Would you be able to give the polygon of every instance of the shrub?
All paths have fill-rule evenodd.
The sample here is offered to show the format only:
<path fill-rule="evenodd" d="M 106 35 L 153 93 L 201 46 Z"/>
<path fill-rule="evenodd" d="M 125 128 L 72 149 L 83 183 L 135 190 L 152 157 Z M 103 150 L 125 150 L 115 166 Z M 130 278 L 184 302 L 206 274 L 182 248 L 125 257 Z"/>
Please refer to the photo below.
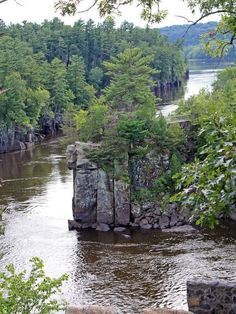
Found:
<path fill-rule="evenodd" d="M 59 292 L 63 282 L 69 277 L 65 274 L 58 278 L 54 279 L 46 276 L 43 267 L 44 267 L 43 262 L 40 258 L 34 257 L 30 260 L 31 264 L 31 268 L 29 273 L 27 274 L 26 270 L 17 273 L 13 264 L 7 265 L 4 272 L 0 272 L 0 314 L 30 314 L 34 313 L 41 314 L 55 313 L 65 309 L 66 303 L 65 301 L 59 302 L 53 296 Z"/>

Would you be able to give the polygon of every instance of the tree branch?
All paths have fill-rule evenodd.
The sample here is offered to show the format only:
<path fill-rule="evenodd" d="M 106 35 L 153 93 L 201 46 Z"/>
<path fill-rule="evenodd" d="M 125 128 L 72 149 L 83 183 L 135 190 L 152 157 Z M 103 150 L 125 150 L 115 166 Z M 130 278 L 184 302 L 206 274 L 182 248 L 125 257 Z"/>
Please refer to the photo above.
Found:
<path fill-rule="evenodd" d="M 91 6 L 84 10 L 76 12 L 79 13 L 86 13 L 87 12 L 95 6 L 99 0 L 95 0 L 93 4 Z"/>
<path fill-rule="evenodd" d="M 184 37 L 188 32 L 190 28 L 198 23 L 205 18 L 211 15 L 223 13 L 236 14 L 236 11 L 220 10 L 216 10 L 218 11 L 214 11 L 206 13 L 200 16 L 197 20 L 193 21 L 190 20 L 184 16 L 178 15 L 175 16 L 178 17 L 185 19 L 188 23 L 191 23 L 191 26 L 190 24 L 182 37 Z"/>

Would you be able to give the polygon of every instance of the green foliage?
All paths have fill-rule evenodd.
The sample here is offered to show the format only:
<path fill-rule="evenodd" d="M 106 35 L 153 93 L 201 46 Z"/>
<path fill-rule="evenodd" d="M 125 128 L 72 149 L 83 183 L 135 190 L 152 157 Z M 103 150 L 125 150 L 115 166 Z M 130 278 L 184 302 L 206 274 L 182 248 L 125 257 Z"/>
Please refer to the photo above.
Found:
<path fill-rule="evenodd" d="M 84 63 L 82 58 L 77 56 L 72 56 L 71 62 L 68 67 L 67 72 L 67 80 L 72 91 L 74 96 L 74 103 L 79 107 L 85 109 L 89 107 L 95 100 L 95 92 L 94 88 L 85 81 L 85 76 Z"/>
<path fill-rule="evenodd" d="M 6 76 L 3 83 L 3 87 L 6 91 L 0 95 L 0 120 L 5 127 L 9 128 L 17 124 L 22 124 L 26 125 L 29 124 L 29 119 L 26 114 L 25 110 L 26 88 L 26 82 L 23 80 L 18 72 L 13 72 Z"/>
<path fill-rule="evenodd" d="M 134 0 L 127 0 L 123 2 L 123 3 L 117 0 L 108 1 L 106 0 L 99 0 L 94 3 L 91 8 L 96 5 L 100 15 L 103 16 L 109 16 L 114 13 L 119 13 L 119 7 L 125 5 L 130 4 L 134 4 L 143 8 L 141 13 L 141 17 L 145 20 L 152 23 L 159 22 L 163 20 L 167 14 L 167 12 L 159 9 L 160 0 L 139 0 L 135 2 Z M 77 8 L 81 4 L 76 0 L 57 0 L 55 6 L 57 10 L 59 10 L 62 15 L 67 15 L 65 14 L 73 15 L 77 12 Z M 90 9 L 89 5 L 86 10 Z"/>
<path fill-rule="evenodd" d="M 1 26 L 5 35 L 0 37 L 0 74 L 1 108 L 0 123 L 1 127 L 10 128 L 15 125 L 36 127 L 41 116 L 46 115 L 52 117 L 56 114 L 66 112 L 73 104 L 82 109 L 86 109 L 96 103 L 95 95 L 100 96 L 103 90 L 110 84 L 111 89 L 107 93 L 106 104 L 120 110 L 128 106 L 131 111 L 136 110 L 135 117 L 148 120 L 156 113 L 156 100 L 150 90 L 156 82 L 160 84 L 175 80 L 182 80 L 184 59 L 180 48 L 175 45 L 170 45 L 165 38 L 160 35 L 158 30 L 148 28 L 144 29 L 136 27 L 131 23 L 125 22 L 117 29 L 113 20 L 109 18 L 96 26 L 91 19 L 86 23 L 80 20 L 72 26 L 64 25 L 57 17 L 50 21 L 45 20 L 41 25 L 29 22 L 7 26 L 3 22 Z M 15 107 L 17 96 L 19 117 L 14 120 L 10 112 L 13 104 L 6 107 L 7 99 L 2 97 L 5 91 L 5 86 L 8 80 L 16 72 L 25 89 L 21 94 L 17 93 L 14 98 Z M 105 76 L 104 61 L 111 65 L 115 59 L 122 72 L 119 83 L 118 74 L 114 72 L 114 76 L 110 73 L 110 77 Z M 123 61 L 130 64 L 126 67 L 120 67 Z M 11 94 L 8 90 L 8 98 L 13 96 L 14 87 Z M 158 68 L 159 72 L 150 67 Z M 126 56 L 130 59 L 125 61 Z M 168 54 L 168 58 L 163 57 Z"/>
<path fill-rule="evenodd" d="M 75 115 L 75 119 L 77 131 L 79 132 L 79 136 L 82 141 L 99 141 L 104 133 L 104 127 L 107 120 L 107 117 L 108 107 L 101 101 L 89 107 L 88 111 L 86 111 L 82 109 L 77 113 Z"/>
<path fill-rule="evenodd" d="M 129 145 L 136 145 L 141 143 L 150 135 L 148 131 L 144 121 L 130 118 L 128 117 L 124 117 L 119 120 L 117 127 L 118 135 L 119 136 L 129 143 Z"/>
<path fill-rule="evenodd" d="M 180 202 L 182 208 L 186 208 L 190 210 L 191 218 L 197 221 L 197 224 L 213 227 L 217 224 L 221 216 L 227 216 L 234 207 L 236 199 L 235 188 L 236 176 L 235 172 L 236 162 L 235 156 L 236 148 L 236 133 L 235 78 L 236 68 L 232 67 L 220 73 L 213 92 L 209 93 L 202 92 L 199 96 L 194 97 L 180 110 L 187 110 L 194 123 L 197 125 L 198 135 L 200 139 L 197 154 L 193 163 L 186 164 L 180 173 L 175 176 L 178 193 L 175 195 L 174 199 Z"/>
<path fill-rule="evenodd" d="M 13 264 L 7 265 L 5 271 L 0 273 L 0 313 L 5 314 L 10 314 L 14 313 L 19 314 L 28 314 L 37 313 L 39 314 L 54 313 L 65 309 L 66 301 L 60 302 L 55 298 L 55 294 L 56 294 L 62 291 L 60 289 L 64 281 L 68 279 L 68 275 L 63 275 L 57 279 L 53 279 L 45 275 L 43 268 L 43 263 L 41 259 L 35 257 L 30 260 L 32 266 L 29 274 L 25 270 L 18 273 L 17 272 Z"/>
<path fill-rule="evenodd" d="M 48 69 L 47 82 L 47 90 L 49 91 L 50 95 L 50 103 L 51 109 L 55 112 L 63 112 L 68 105 L 72 103 L 74 96 L 72 92 L 69 88 L 68 81 L 67 83 L 66 76 L 66 72 L 65 68 L 63 64 L 59 59 L 55 58 L 56 59 L 53 59 Z"/>
<path fill-rule="evenodd" d="M 236 165 L 236 127 L 232 125 L 227 125 L 223 118 L 217 119 L 208 123 L 201 131 L 205 135 L 207 144 L 200 148 L 199 155 L 199 159 L 197 159 L 191 164 L 185 165 L 182 170 L 181 174 L 176 175 L 177 187 L 180 191 L 174 198 L 181 202 L 183 206 L 191 209 L 191 219 L 197 219 L 197 224 L 210 226 L 211 228 L 215 226 L 222 214 L 228 214 L 235 204 L 236 198 L 236 175 L 235 171 Z"/>
<path fill-rule="evenodd" d="M 95 67 L 90 70 L 88 80 L 90 84 L 92 84 L 97 92 L 100 93 L 101 91 L 102 86 L 103 82 L 104 75 L 103 70 L 99 67 Z"/>
<path fill-rule="evenodd" d="M 137 48 L 133 48 L 131 49 L 127 49 L 116 57 L 111 58 L 111 62 L 104 62 L 104 66 L 107 68 L 107 74 L 111 79 L 110 85 L 105 89 L 104 93 L 106 99 L 112 107 L 120 111 L 128 112 L 132 112 L 136 110 L 138 115 L 142 114 L 143 118 L 149 119 L 154 116 L 156 110 L 155 107 L 155 98 L 150 89 L 155 83 L 149 78 L 157 72 L 148 65 L 154 57 L 150 56 L 143 56 L 141 49 Z"/>

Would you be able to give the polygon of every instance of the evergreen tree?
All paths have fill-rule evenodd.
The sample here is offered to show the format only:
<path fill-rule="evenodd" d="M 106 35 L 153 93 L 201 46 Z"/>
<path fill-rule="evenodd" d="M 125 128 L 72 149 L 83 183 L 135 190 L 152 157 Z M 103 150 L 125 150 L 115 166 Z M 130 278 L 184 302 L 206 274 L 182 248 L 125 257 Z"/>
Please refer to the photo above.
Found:
<path fill-rule="evenodd" d="M 72 92 L 69 88 L 69 86 L 66 79 L 66 72 L 65 67 L 61 61 L 59 59 L 55 58 L 56 59 L 53 59 L 48 69 L 47 82 L 46 86 L 50 94 L 50 105 L 53 112 L 63 112 L 66 107 L 73 101 L 74 96 Z"/>
<path fill-rule="evenodd" d="M 111 79 L 111 83 L 104 91 L 105 97 L 111 106 L 118 111 L 122 111 L 127 113 L 136 111 L 138 115 L 142 116 L 142 118 L 151 119 L 155 115 L 156 107 L 156 101 L 151 89 L 154 85 L 154 81 L 150 77 L 158 72 L 147 65 L 153 60 L 153 56 L 143 56 L 142 51 L 138 48 L 134 48 L 132 49 L 127 49 L 116 57 L 111 58 L 111 62 L 103 62 L 107 70 L 107 74 Z"/>
<path fill-rule="evenodd" d="M 72 91 L 74 95 L 74 103 L 79 107 L 85 109 L 87 108 L 94 102 L 95 98 L 95 91 L 93 87 L 86 82 L 85 77 L 84 63 L 82 59 L 77 56 L 73 56 L 67 70 L 67 80 Z"/>

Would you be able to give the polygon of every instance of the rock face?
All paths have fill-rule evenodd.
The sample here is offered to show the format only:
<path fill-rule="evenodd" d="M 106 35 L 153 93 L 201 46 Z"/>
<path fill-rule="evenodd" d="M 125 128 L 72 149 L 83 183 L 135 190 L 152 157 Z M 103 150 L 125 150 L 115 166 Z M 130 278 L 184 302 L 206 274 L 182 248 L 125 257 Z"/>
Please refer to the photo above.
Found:
<path fill-rule="evenodd" d="M 66 313 L 67 314 L 116 314 L 121 313 L 117 311 L 112 307 L 108 307 L 95 305 L 93 306 L 89 306 L 73 307 L 71 306 L 67 308 Z M 154 309 L 156 308 L 148 308 L 138 312 L 138 313 L 143 314 L 192 314 L 194 313 L 182 310 L 175 310 L 164 308 Z"/>
<path fill-rule="evenodd" d="M 236 282 L 232 283 L 222 282 L 204 282 L 199 280 L 197 281 L 187 281 L 187 299 L 190 312 L 191 310 L 193 313 L 200 314 L 216 313 L 219 314 L 236 314 Z"/>
<path fill-rule="evenodd" d="M 98 173 L 97 169 L 87 169 L 79 168 L 76 174 L 75 182 L 76 190 L 74 197 L 73 213 L 75 220 L 80 220 L 84 223 L 90 223 L 91 225 L 96 222 L 96 215 L 97 195 L 98 183 L 97 176 L 98 178 Z"/>
<path fill-rule="evenodd" d="M 128 225 L 130 221 L 130 191 L 129 186 L 121 181 L 115 181 L 114 184 L 114 190 L 115 210 L 115 224 L 118 225 Z"/>
<path fill-rule="evenodd" d="M 96 305 L 93 305 L 89 306 L 84 306 L 76 307 L 72 306 L 68 307 L 65 314 L 118 314 L 118 313 L 114 308 L 110 307 L 100 306 Z"/>
<path fill-rule="evenodd" d="M 35 143 L 41 142 L 45 136 L 54 136 L 59 130 L 62 124 L 62 115 L 58 114 L 53 118 L 45 116 L 42 117 L 39 122 L 40 126 L 40 132 L 27 127 L 22 128 L 18 126 L 13 127 L 7 130 L 0 129 L 0 153 L 6 153 L 15 151 L 19 151 L 31 148 L 33 147 Z"/>
<path fill-rule="evenodd" d="M 143 314 L 193 314 L 192 312 L 181 310 L 176 310 L 164 308 L 154 309 L 155 308 L 150 308 L 148 309 L 144 309 L 142 313 Z"/>
<path fill-rule="evenodd" d="M 97 222 L 99 223 L 112 224 L 114 221 L 114 207 L 113 209 L 114 196 L 113 192 L 114 192 L 113 180 L 110 179 L 107 173 L 100 169 L 98 171 L 98 176 L 97 197 Z"/>
<path fill-rule="evenodd" d="M 130 169 L 132 180 L 131 184 L 125 183 L 117 174 L 122 173 L 124 169 L 120 168 L 120 165 L 116 164 L 110 174 L 103 170 L 96 164 L 87 159 L 86 154 L 86 150 L 100 147 L 97 144 L 89 143 L 76 142 L 75 145 L 68 146 L 67 153 L 68 167 L 73 171 L 74 194 L 73 199 L 73 214 L 75 222 L 69 221 L 69 230 L 92 227 L 99 231 L 108 231 L 111 229 L 120 230 L 116 227 L 138 227 L 148 230 L 153 228 L 158 229 L 163 229 L 182 225 L 186 223 L 185 218 L 177 212 L 175 204 L 169 204 L 163 213 L 159 205 L 149 201 L 140 203 L 135 202 L 131 202 L 131 188 L 137 191 L 141 188 L 148 188 L 153 180 L 161 172 L 160 167 L 168 167 L 168 160 L 167 156 L 163 156 L 159 159 L 157 158 L 152 160 L 150 156 L 140 161 L 136 160 L 132 160 Z M 125 169 L 128 169 L 128 162 L 125 162 Z"/>

